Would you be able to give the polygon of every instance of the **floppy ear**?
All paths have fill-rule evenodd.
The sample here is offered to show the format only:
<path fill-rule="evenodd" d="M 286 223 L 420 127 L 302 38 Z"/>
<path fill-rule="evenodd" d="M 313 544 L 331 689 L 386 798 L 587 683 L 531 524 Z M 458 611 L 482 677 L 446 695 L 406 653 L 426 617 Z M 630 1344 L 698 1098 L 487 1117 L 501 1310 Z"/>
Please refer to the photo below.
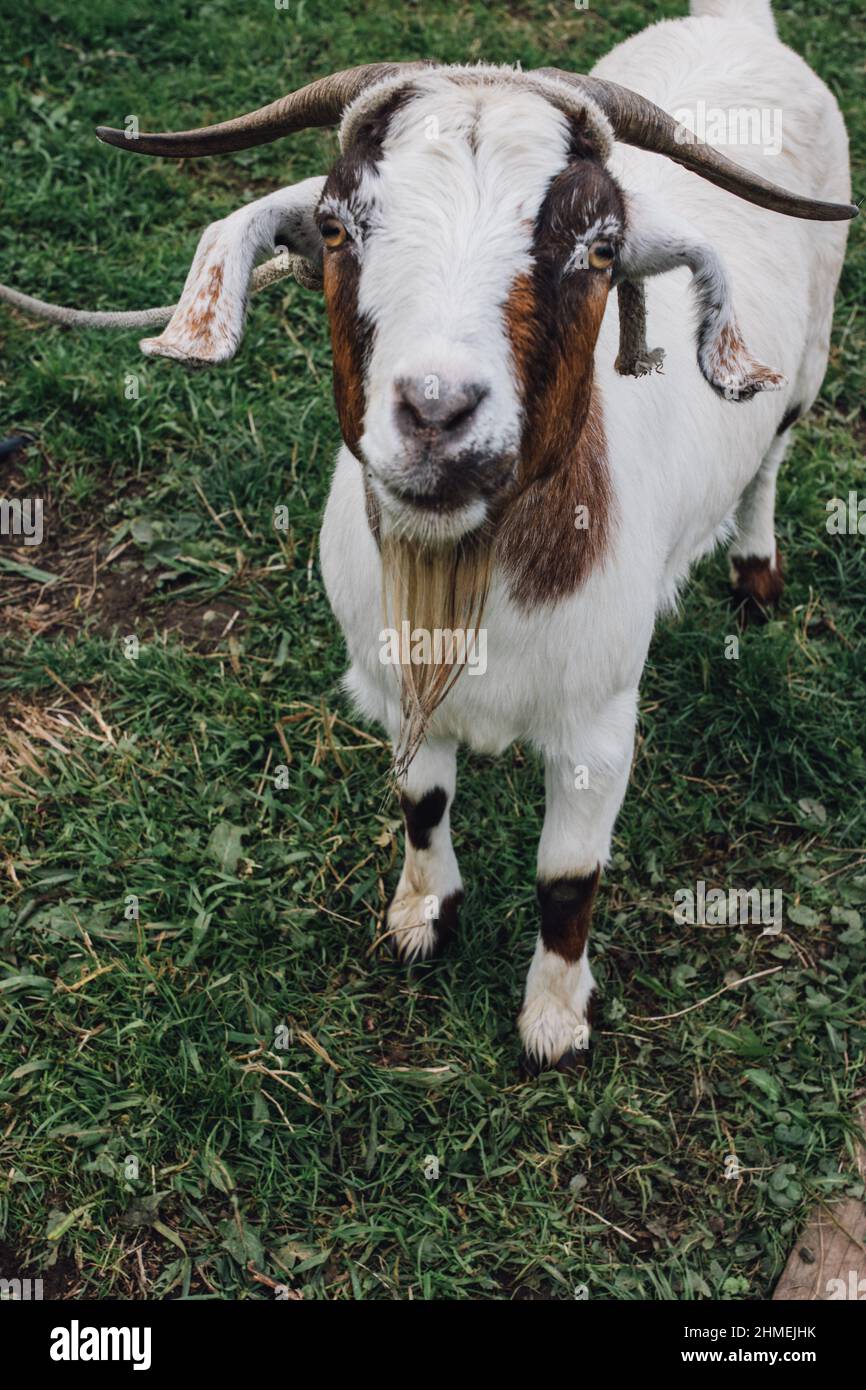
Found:
<path fill-rule="evenodd" d="M 234 355 L 242 337 L 252 271 L 258 259 L 282 246 L 311 263 L 310 270 L 321 267 L 322 249 L 314 214 L 326 179 L 317 176 L 267 196 L 210 225 L 202 235 L 180 299 L 169 322 L 160 336 L 141 340 L 139 346 L 145 355 L 164 356 L 199 365 L 225 362 Z"/>
<path fill-rule="evenodd" d="M 715 391 L 731 400 L 748 400 L 758 392 L 780 390 L 786 377 L 760 362 L 747 348 L 736 321 L 726 269 L 716 250 L 689 223 L 666 212 L 644 194 L 628 194 L 628 228 L 617 274 L 621 337 L 619 372 L 640 375 L 654 367 L 660 369 L 663 354 L 660 348 L 648 353 L 645 340 L 644 300 L 641 283 L 645 278 L 688 265 L 693 274 L 692 286 L 699 310 L 697 357 L 700 371 Z"/>

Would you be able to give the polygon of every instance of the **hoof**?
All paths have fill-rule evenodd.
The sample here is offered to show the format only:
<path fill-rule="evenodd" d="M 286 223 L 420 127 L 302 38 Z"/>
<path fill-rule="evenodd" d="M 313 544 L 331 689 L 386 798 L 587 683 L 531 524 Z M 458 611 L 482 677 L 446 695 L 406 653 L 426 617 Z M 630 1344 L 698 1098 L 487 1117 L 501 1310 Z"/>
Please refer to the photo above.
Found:
<path fill-rule="evenodd" d="M 444 898 L 438 903 L 438 915 L 429 915 L 429 895 L 408 894 L 396 897 L 388 910 L 382 947 L 396 960 L 407 965 L 418 963 L 441 953 L 455 931 L 463 892 L 458 890 Z"/>
<path fill-rule="evenodd" d="M 582 1049 L 568 1048 L 556 1062 L 542 1061 L 534 1055 L 530 1055 L 523 1051 L 521 1055 L 519 1067 L 521 1076 L 528 1080 L 536 1079 L 545 1072 L 558 1072 L 568 1075 L 576 1075 L 588 1071 L 592 1065 L 593 1047 Z"/>
<path fill-rule="evenodd" d="M 771 617 L 781 598 L 784 588 L 784 578 L 780 554 L 777 549 L 774 568 L 767 557 L 731 557 L 732 595 L 732 606 L 735 610 L 742 626 L 765 624 Z"/>

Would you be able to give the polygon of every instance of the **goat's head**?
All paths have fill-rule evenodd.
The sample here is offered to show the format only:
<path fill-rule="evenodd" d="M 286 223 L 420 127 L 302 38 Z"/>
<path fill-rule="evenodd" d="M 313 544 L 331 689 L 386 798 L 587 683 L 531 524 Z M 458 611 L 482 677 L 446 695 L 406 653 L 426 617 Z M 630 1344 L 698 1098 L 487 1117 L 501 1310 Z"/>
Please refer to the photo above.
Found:
<path fill-rule="evenodd" d="M 737 329 L 721 261 L 693 229 L 624 194 L 605 166 L 615 138 L 663 153 L 740 196 L 791 215 L 818 218 L 850 217 L 856 209 L 814 202 L 767 183 L 696 140 L 651 103 L 610 83 L 549 70 L 525 74 L 512 69 L 377 65 L 334 75 L 246 117 L 201 131 L 127 138 L 101 129 L 101 138 L 137 152 L 179 156 L 242 148 L 305 126 L 341 121 L 341 155 L 327 179 L 309 179 L 214 224 L 204 233 L 179 306 L 164 333 L 141 344 L 146 352 L 202 363 L 231 357 L 242 335 L 250 273 L 262 254 L 281 243 L 321 269 L 331 325 L 336 396 L 343 437 L 366 466 L 368 483 L 387 530 L 428 543 L 453 541 L 484 526 L 512 493 L 536 478 L 579 434 L 588 411 L 595 345 L 610 288 L 685 264 L 691 268 L 701 309 L 697 359 L 710 385 L 738 401 L 781 384 L 781 378 L 748 354 Z M 620 295 L 622 342 L 635 332 L 627 313 L 640 314 L 640 297 Z"/>
<path fill-rule="evenodd" d="M 395 78 L 374 87 L 349 108 L 342 125 L 343 154 L 325 184 L 317 214 L 324 241 L 324 283 L 332 330 L 336 391 L 344 438 L 363 459 L 385 522 L 401 534 L 433 540 L 455 539 L 489 521 L 509 493 L 529 480 L 553 453 L 557 435 L 580 432 L 587 411 L 594 349 L 625 224 L 623 196 L 604 166 L 613 141 L 608 121 L 591 101 L 577 105 L 567 89 L 550 80 L 522 81 L 514 74 L 454 69 L 415 78 L 409 86 Z"/>

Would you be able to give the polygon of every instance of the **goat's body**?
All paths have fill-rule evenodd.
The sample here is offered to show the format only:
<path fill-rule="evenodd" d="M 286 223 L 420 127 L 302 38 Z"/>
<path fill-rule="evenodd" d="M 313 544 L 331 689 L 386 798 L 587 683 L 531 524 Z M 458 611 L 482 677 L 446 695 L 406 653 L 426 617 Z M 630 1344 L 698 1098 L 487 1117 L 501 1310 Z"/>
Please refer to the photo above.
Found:
<path fill-rule="evenodd" d="M 444 788 L 446 811 L 424 845 L 407 842 L 407 860 L 389 920 L 392 931 L 405 934 L 404 956 L 426 955 L 432 940 L 429 925 L 419 924 L 420 903 L 460 893 L 460 877 L 450 840 L 448 812 L 454 791 L 454 752 L 458 743 L 483 753 L 499 753 L 516 739 L 536 747 L 545 758 L 547 811 L 538 860 L 540 882 L 559 890 L 550 900 L 539 890 L 547 935 L 538 939 L 520 1027 L 529 1056 L 554 1062 L 570 1054 L 593 984 L 584 949 L 580 959 L 547 948 L 566 909 L 581 920 L 594 891 L 596 866 L 608 860 L 614 822 L 628 782 L 640 679 L 656 617 L 673 603 L 691 565 L 723 539 L 733 539 L 733 555 L 776 566 L 772 516 L 775 480 L 789 423 L 814 401 L 826 368 L 834 295 L 846 242 L 846 227 L 789 219 L 747 204 L 656 155 L 617 145 L 610 167 L 624 189 L 654 194 L 713 242 L 728 267 L 744 335 L 763 361 L 772 362 L 787 376 L 785 389 L 741 405 L 718 397 L 700 377 L 692 348 L 694 311 L 686 268 L 657 278 L 648 284 L 648 340 L 666 350 L 665 373 L 641 381 L 616 374 L 617 308 L 609 302 L 595 354 L 595 393 L 603 414 L 612 497 L 604 556 L 574 591 L 554 602 L 518 603 L 508 573 L 496 566 L 483 621 L 487 636 L 485 675 L 464 672 L 435 712 L 404 787 L 411 802 Z M 672 113 L 697 107 L 761 107 L 784 113 L 783 148 L 772 158 L 749 144 L 728 152 L 738 161 L 791 189 L 837 201 L 849 198 L 846 133 L 834 98 L 814 73 L 777 39 L 768 4 L 754 4 L 751 24 L 738 0 L 696 0 L 693 17 L 658 24 L 615 49 L 596 69 L 598 75 L 636 90 Z M 399 668 L 381 664 L 382 566 L 370 525 L 360 464 L 344 446 L 339 457 L 322 530 L 322 568 L 330 601 L 346 637 L 351 663 L 347 684 L 360 708 L 397 739 L 400 728 Z M 573 518 L 539 513 L 538 547 L 567 546 Z"/>
<path fill-rule="evenodd" d="M 604 739 L 589 747 L 585 730 L 613 699 L 632 700 L 658 612 L 671 604 L 692 563 L 732 531 L 736 504 L 770 449 L 781 421 L 792 407 L 809 408 L 826 369 L 833 298 L 845 248 L 846 226 L 786 219 L 746 204 L 656 156 L 619 145 L 611 165 L 626 187 L 660 194 L 720 248 L 731 273 L 745 333 L 763 359 L 777 363 L 789 378 L 786 390 L 738 407 L 713 395 L 699 377 L 691 344 L 693 312 L 687 269 L 653 280 L 648 287 L 650 341 L 661 341 L 667 353 L 664 374 L 649 381 L 620 377 L 613 369 L 618 334 L 616 304 L 609 302 L 596 353 L 596 378 L 603 405 L 615 501 L 606 562 L 572 596 L 528 613 L 510 600 L 507 581 L 497 574 L 485 614 L 488 671 L 483 678 L 463 675 L 433 717 L 430 733 L 492 754 L 519 738 L 545 751 L 566 751 L 582 764 L 604 757 Z M 598 74 L 632 87 L 670 110 L 694 107 L 699 99 L 721 108 L 755 104 L 785 111 L 785 148 L 773 161 L 772 178 L 793 188 L 837 200 L 847 198 L 847 139 L 835 100 L 802 60 L 766 31 L 709 17 L 662 22 L 620 46 L 599 64 Z M 347 682 L 364 712 L 394 734 L 399 725 L 399 686 L 393 668 L 381 665 L 382 584 L 379 554 L 367 522 L 360 465 L 344 446 L 340 454 L 322 532 L 322 563 L 329 598 L 346 637 L 352 664 Z M 760 168 L 767 156 L 746 145 L 734 151 L 738 162 Z"/>

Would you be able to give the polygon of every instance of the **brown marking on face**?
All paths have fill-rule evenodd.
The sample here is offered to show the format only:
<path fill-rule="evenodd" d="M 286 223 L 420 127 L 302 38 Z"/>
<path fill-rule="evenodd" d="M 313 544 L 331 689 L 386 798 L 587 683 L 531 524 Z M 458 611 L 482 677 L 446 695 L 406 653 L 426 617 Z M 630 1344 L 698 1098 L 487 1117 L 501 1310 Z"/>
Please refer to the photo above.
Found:
<path fill-rule="evenodd" d="M 571 964 L 580 960 L 586 945 L 594 900 L 600 877 L 600 867 L 591 875 L 559 878 L 549 882 L 539 881 L 537 887 L 541 916 L 541 936 L 544 946 Z"/>
<path fill-rule="evenodd" d="M 734 606 L 741 610 L 743 623 L 766 623 L 769 614 L 778 604 L 784 590 L 784 577 L 781 555 L 777 548 L 774 567 L 769 558 L 732 556 L 731 562 L 735 577 L 732 599 Z"/>
<path fill-rule="evenodd" d="M 589 408 L 593 370 L 593 355 L 611 284 L 611 272 L 573 264 L 572 259 L 580 232 L 609 216 L 625 227 L 625 204 L 618 185 L 593 157 L 573 157 L 567 167 L 552 181 L 537 217 L 532 244 L 533 270 L 515 281 L 506 308 L 506 322 L 512 336 L 515 370 L 523 394 L 524 418 L 521 448 L 524 483 L 556 466 L 569 452 L 580 433 Z M 573 138 L 582 139 L 580 129 Z"/>
<path fill-rule="evenodd" d="M 603 316 L 609 288 L 609 278 L 596 272 L 578 271 L 574 274 L 590 276 L 579 314 L 567 325 L 561 339 L 561 350 L 552 358 L 550 374 L 544 386 L 532 402 L 522 448 L 523 480 L 528 481 L 541 477 L 569 459 L 579 444 L 591 403 L 595 345 Z"/>
<path fill-rule="evenodd" d="M 352 453 L 358 457 L 366 409 L 365 370 L 372 342 L 373 326 L 359 313 L 358 290 L 360 275 L 359 248 L 349 242 L 338 248 L 324 248 L 323 266 L 324 294 L 330 325 L 333 361 L 334 394 L 343 438 Z M 344 152 L 331 170 L 322 193 L 322 206 L 335 199 L 354 207 L 358 235 L 363 238 L 367 230 L 363 209 L 354 206 L 359 185 L 366 174 L 373 172 L 383 153 L 383 144 L 392 116 L 415 94 L 411 86 L 394 93 L 358 130 L 350 149 Z M 368 514 L 372 528 L 373 514 L 368 504 Z"/>
<path fill-rule="evenodd" d="M 576 268 L 564 274 L 581 224 L 612 214 L 625 226 L 625 210 L 619 187 L 592 158 L 576 158 L 552 184 L 535 227 L 533 271 L 516 277 L 504 308 L 516 380 L 524 406 L 520 466 L 516 492 L 501 512 L 495 552 L 510 582 L 511 597 L 524 606 L 555 601 L 574 591 L 604 556 L 611 506 L 611 492 L 601 399 L 593 384 L 594 352 L 612 280 L 608 272 Z M 576 524 L 585 518 L 575 509 L 586 507 L 586 527 Z"/>
<path fill-rule="evenodd" d="M 531 273 L 524 272 L 516 277 L 512 285 L 504 310 L 506 331 L 510 340 L 515 372 L 519 386 L 524 397 L 530 383 L 530 365 L 539 348 L 536 299 Z"/>
<path fill-rule="evenodd" d="M 358 311 L 359 266 L 351 249 L 344 247 L 336 251 L 325 251 L 323 273 L 325 299 L 329 317 L 332 351 L 334 395 L 343 438 L 352 453 L 359 457 L 359 443 L 363 430 L 366 407 L 364 376 L 371 335 L 370 330 Z"/>

